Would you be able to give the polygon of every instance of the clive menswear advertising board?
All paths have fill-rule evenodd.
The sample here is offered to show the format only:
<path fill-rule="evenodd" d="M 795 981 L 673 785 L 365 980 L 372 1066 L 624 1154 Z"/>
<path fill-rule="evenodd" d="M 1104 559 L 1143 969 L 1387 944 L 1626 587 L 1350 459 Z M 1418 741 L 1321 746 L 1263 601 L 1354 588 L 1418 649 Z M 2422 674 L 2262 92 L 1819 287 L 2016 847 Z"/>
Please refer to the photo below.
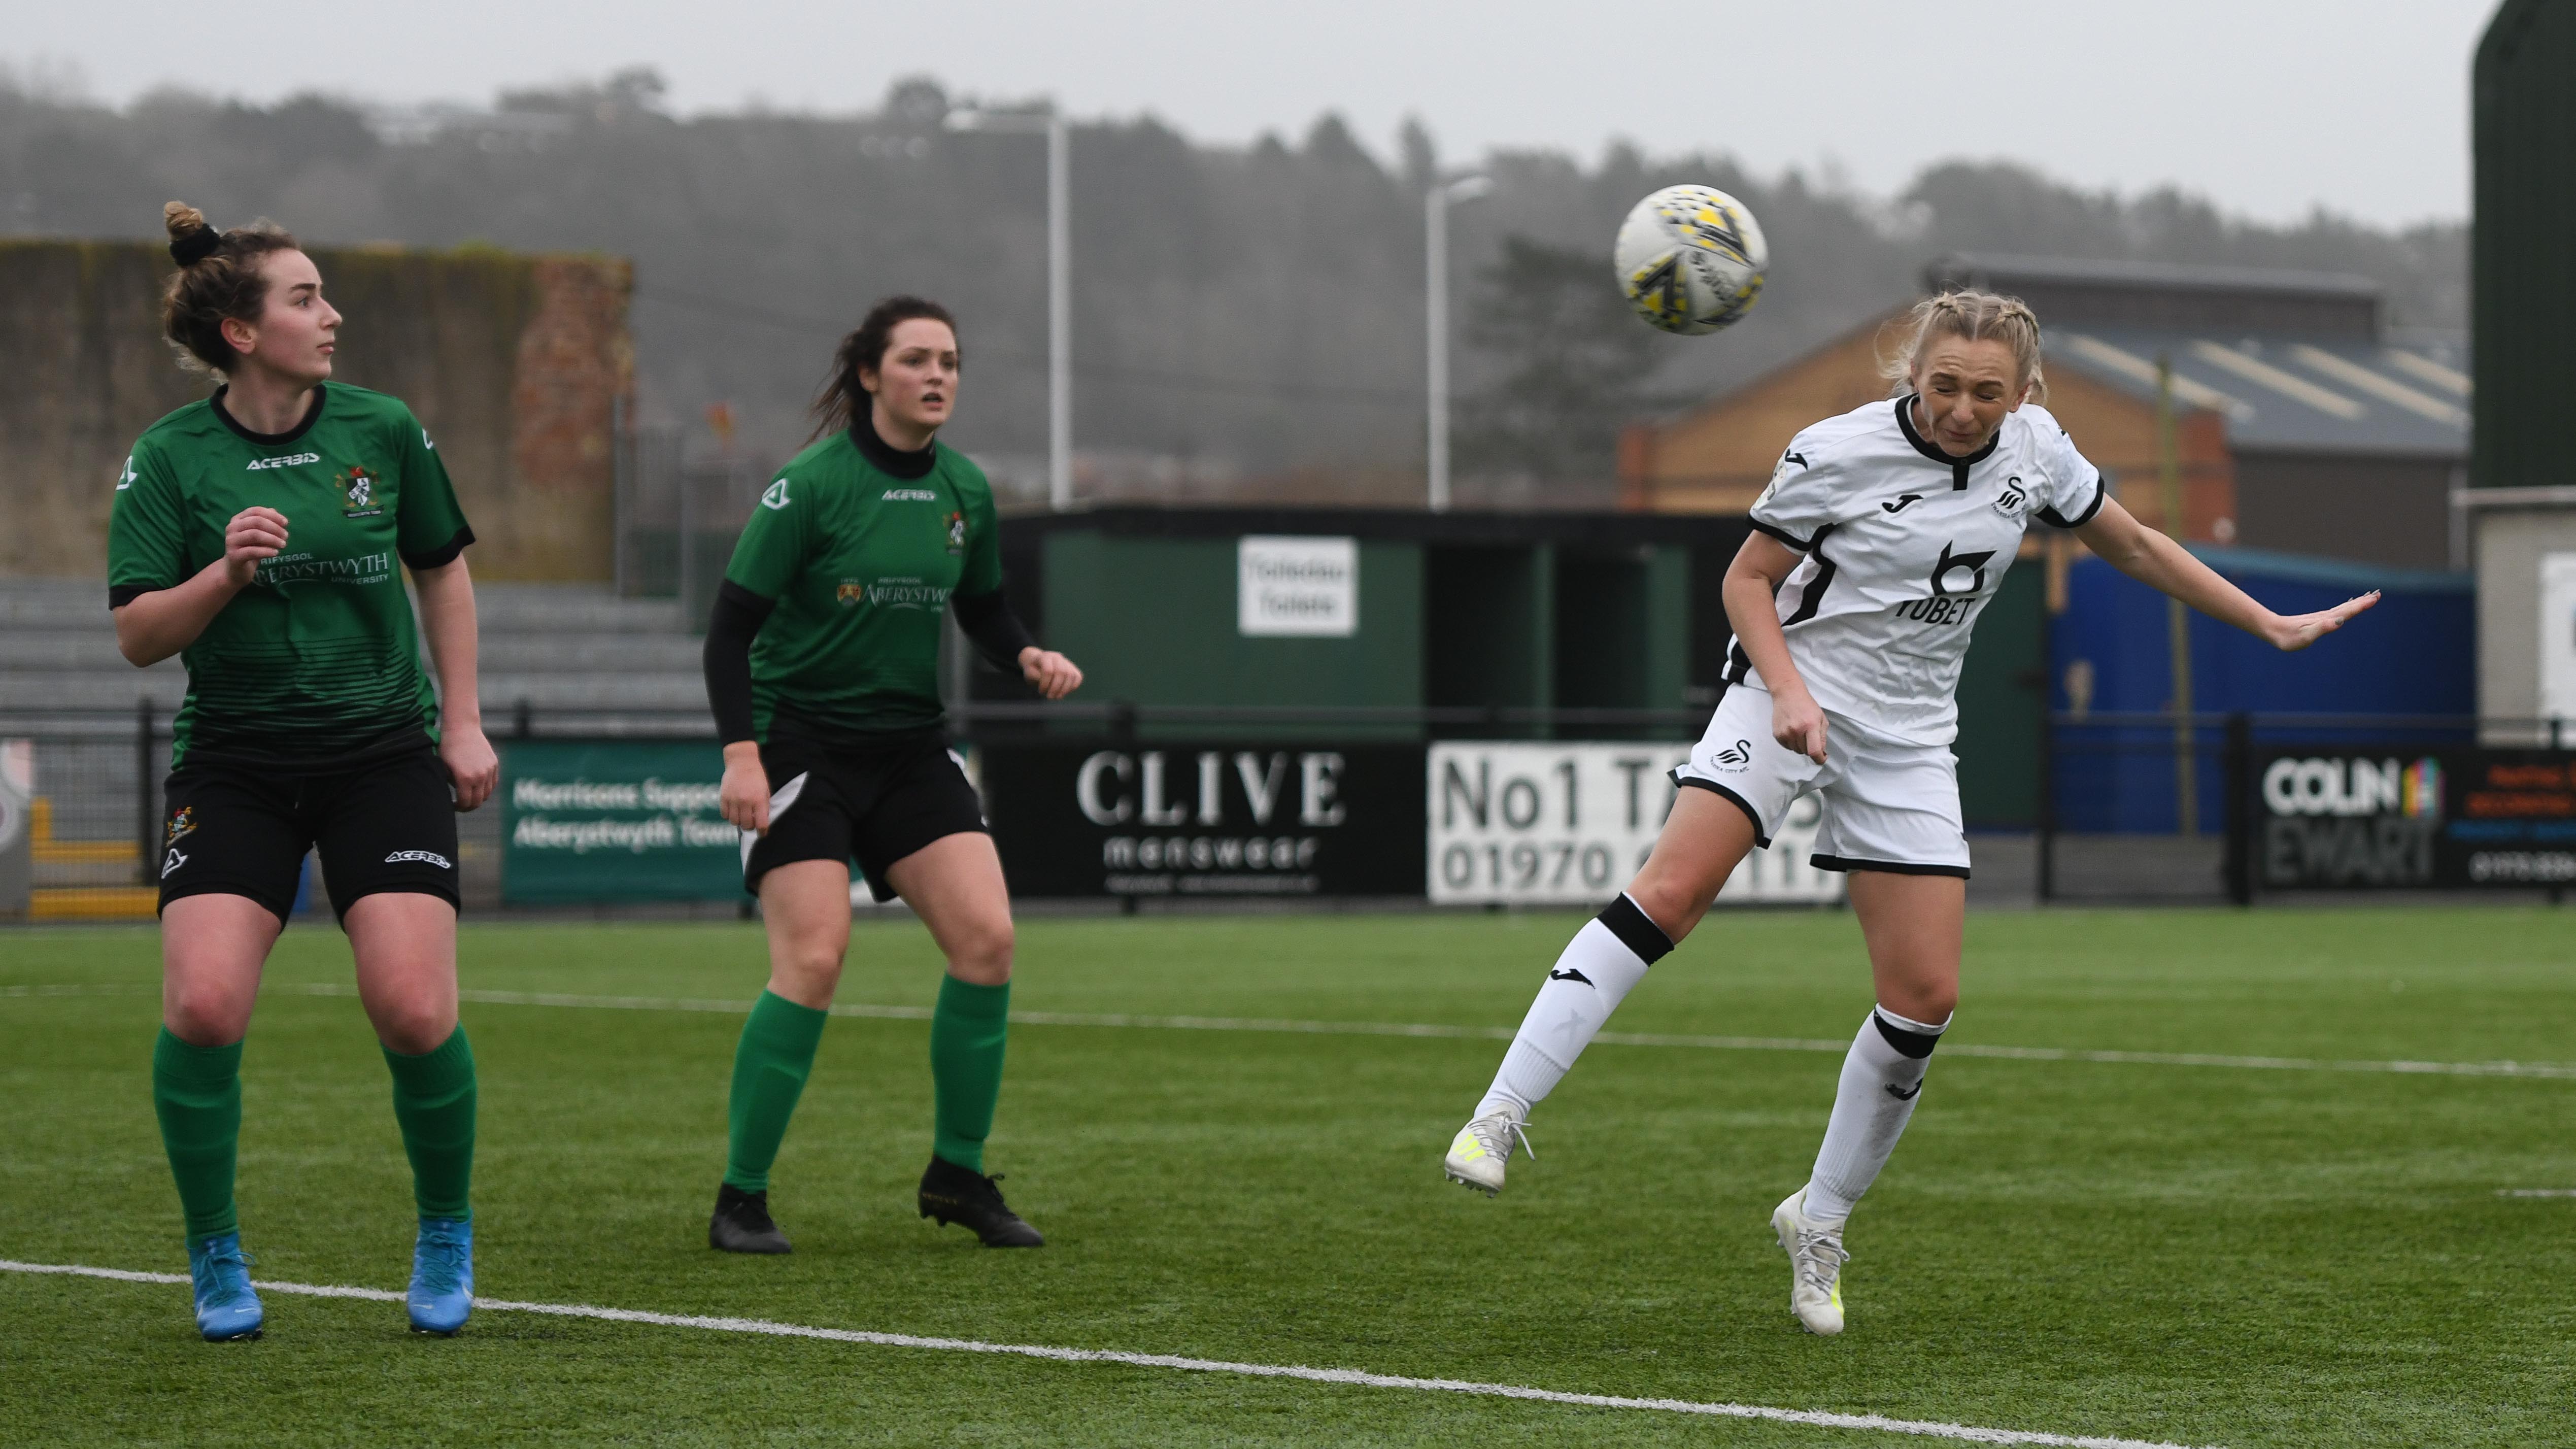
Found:
<path fill-rule="evenodd" d="M 1033 897 L 1096 896 L 1286 897 L 1305 896 L 1419 896 L 1424 892 L 1423 747 L 1417 744 L 990 743 L 978 752 L 988 819 L 1013 893 Z"/>

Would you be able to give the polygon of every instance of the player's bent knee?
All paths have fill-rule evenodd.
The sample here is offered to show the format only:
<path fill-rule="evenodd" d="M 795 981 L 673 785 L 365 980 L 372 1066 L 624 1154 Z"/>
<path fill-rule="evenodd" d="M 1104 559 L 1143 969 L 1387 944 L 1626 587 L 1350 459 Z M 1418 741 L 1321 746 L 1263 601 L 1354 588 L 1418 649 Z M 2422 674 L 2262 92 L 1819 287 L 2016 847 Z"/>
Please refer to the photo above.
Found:
<path fill-rule="evenodd" d="M 1006 917 L 998 923 L 980 924 L 968 932 L 951 953 L 950 974 L 977 985 L 998 985 L 1010 980 L 1015 948 L 1015 930 Z"/>
<path fill-rule="evenodd" d="M 1880 1004 L 1889 1010 L 1913 1020 L 1936 1025 L 1948 1021 L 1956 1010 L 1958 991 L 1955 982 L 1944 986 L 1926 986 L 1882 991 Z"/>
<path fill-rule="evenodd" d="M 1625 894 L 1676 944 L 1705 916 L 1723 880 L 1712 886 L 1691 878 L 1687 873 L 1658 869 L 1652 861 L 1629 886 Z"/>
<path fill-rule="evenodd" d="M 250 1014 L 248 1001 L 226 991 L 185 991 L 168 997 L 163 1022 L 172 1035 L 190 1046 L 209 1048 L 227 1046 L 245 1037 Z"/>
<path fill-rule="evenodd" d="M 379 1041 L 390 1050 L 408 1056 L 424 1055 L 436 1050 L 455 1033 L 457 1024 L 453 1015 L 433 1011 L 406 1012 L 391 1021 L 377 1023 Z"/>

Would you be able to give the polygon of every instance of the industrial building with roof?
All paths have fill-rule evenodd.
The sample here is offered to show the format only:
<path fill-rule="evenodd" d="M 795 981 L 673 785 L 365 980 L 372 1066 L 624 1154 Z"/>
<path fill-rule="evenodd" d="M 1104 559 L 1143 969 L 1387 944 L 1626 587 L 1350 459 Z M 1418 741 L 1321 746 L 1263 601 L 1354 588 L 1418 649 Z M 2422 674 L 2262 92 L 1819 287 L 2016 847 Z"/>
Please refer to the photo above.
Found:
<path fill-rule="evenodd" d="M 2467 543 L 2452 497 L 2465 479 L 2471 387 L 2465 338 L 2391 333 L 2379 284 L 2351 275 L 1968 254 L 1943 257 L 1925 270 L 1927 289 L 1978 287 L 2028 300 L 2044 327 L 2047 406 L 2140 518 L 2162 526 L 2157 410 L 2159 364 L 2170 370 L 2187 539 L 2409 568 L 2462 567 Z M 1619 469 L 1625 506 L 1655 512 L 1744 513 L 1799 428 L 1890 394 L 1880 360 L 1895 345 L 1902 311 L 1875 318 L 1766 376 L 1672 419 L 1633 428 L 1623 439 Z"/>

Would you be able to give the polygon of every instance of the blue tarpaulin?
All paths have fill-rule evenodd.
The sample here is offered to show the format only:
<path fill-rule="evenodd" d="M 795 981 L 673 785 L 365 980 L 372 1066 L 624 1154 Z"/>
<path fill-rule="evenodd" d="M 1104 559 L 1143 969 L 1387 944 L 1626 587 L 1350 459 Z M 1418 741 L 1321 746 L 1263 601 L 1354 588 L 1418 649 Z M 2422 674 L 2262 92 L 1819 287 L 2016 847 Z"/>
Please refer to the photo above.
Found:
<path fill-rule="evenodd" d="M 2195 713 L 2327 714 L 2464 717 L 2476 713 L 2474 579 L 2471 574 L 2399 569 L 2254 550 L 2194 547 L 2194 553 L 2263 604 L 2283 614 L 2318 611 L 2375 588 L 2382 602 L 2304 651 L 2290 654 L 2195 612 L 2188 616 Z M 2067 610 L 2051 621 L 2051 698 L 2054 711 L 2096 715 L 2167 711 L 2173 698 L 2168 608 L 2164 596 L 2088 556 L 2069 568 Z M 2054 771 L 2058 827 L 2067 831 L 2169 833 L 2177 829 L 2180 813 L 2174 733 L 2170 726 L 2077 724 L 2058 729 Z M 2214 726 L 2197 732 L 2195 794 L 2201 831 L 2215 833 L 2225 819 L 2223 731 Z M 2073 686 L 2089 674 L 2089 698 L 2077 699 Z"/>

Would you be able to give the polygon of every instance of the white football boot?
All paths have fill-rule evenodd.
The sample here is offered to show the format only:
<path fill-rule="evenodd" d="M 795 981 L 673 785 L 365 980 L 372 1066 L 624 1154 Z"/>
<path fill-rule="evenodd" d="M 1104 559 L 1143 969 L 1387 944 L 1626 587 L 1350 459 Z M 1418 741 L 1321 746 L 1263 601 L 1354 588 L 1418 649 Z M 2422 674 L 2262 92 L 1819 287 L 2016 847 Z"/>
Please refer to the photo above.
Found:
<path fill-rule="evenodd" d="M 1534 1159 L 1536 1154 L 1528 1142 L 1523 1119 L 1507 1109 L 1471 1121 L 1458 1132 L 1444 1160 L 1444 1170 L 1449 1180 L 1484 1191 L 1489 1197 L 1497 1195 L 1504 1185 L 1506 1169 L 1515 1145 Z"/>
<path fill-rule="evenodd" d="M 1780 1244 L 1790 1258 L 1793 1271 L 1791 1307 L 1805 1330 L 1823 1337 L 1838 1334 L 1845 1327 L 1839 1275 L 1849 1256 L 1842 1246 L 1843 1224 L 1808 1218 L 1804 1212 L 1804 1186 L 1776 1207 L 1771 1222 Z"/>

